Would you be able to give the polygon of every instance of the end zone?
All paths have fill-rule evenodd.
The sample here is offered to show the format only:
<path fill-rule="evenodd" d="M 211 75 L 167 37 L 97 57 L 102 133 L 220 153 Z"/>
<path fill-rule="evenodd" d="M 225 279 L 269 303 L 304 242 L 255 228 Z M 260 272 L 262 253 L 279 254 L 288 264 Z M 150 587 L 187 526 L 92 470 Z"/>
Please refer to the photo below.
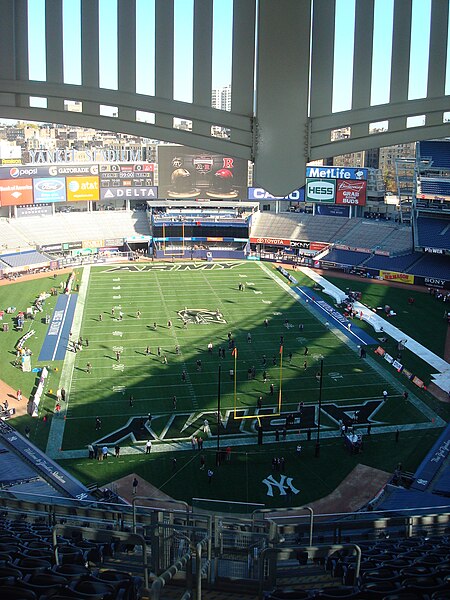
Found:
<path fill-rule="evenodd" d="M 71 330 L 78 294 L 74 294 L 66 295 L 64 294 L 59 296 L 52 316 L 48 330 L 42 346 L 38 361 L 46 361 L 63 360 L 68 346 L 69 336 Z"/>

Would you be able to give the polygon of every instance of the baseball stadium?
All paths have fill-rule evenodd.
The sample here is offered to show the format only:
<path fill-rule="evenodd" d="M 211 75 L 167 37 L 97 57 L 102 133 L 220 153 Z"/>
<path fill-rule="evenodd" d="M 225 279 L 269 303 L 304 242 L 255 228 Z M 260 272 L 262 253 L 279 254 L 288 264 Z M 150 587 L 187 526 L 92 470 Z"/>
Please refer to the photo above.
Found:
<path fill-rule="evenodd" d="M 416 156 L 396 161 L 396 205 L 380 190 L 375 168 L 326 158 L 329 144 L 320 145 L 316 127 L 324 127 L 325 113 L 314 121 L 300 184 L 286 196 L 275 175 L 268 191 L 264 140 L 253 161 L 244 153 L 244 116 L 233 112 L 214 121 L 207 107 L 204 120 L 231 129 L 230 146 L 201 140 L 201 127 L 167 135 L 152 154 L 135 161 L 113 150 L 80 162 L 68 151 L 33 150 L 24 161 L 2 162 L 0 169 L 0 593 L 4 599 L 43 600 L 77 598 L 116 600 L 267 600 L 327 598 L 450 599 L 450 142 L 441 129 L 410 133 Z M 1 107 L 6 117 L 52 118 L 64 83 L 40 82 L 50 93 L 47 107 L 12 105 L 13 87 L 0 66 Z M 272 18 L 289 27 L 288 15 L 278 15 L 262 0 L 259 12 L 261 37 Z M 263 103 L 272 97 L 264 85 L 264 48 L 260 48 L 261 124 L 274 115 Z M 19 32 L 27 3 L 0 1 Z M 123 35 L 130 2 L 118 0 L 120 53 L 127 57 Z M 138 131 L 125 123 L 129 101 L 119 89 L 119 131 Z M 89 113 L 91 68 L 87 65 L 80 93 Z M 83 32 L 92 34 L 92 6 L 82 1 Z M 20 35 L 13 44 L 5 33 L 3 45 L 22 61 Z M 368 6 L 355 16 L 355 33 L 363 34 Z M 430 13 L 433 26 L 447 10 L 436 0 Z M 397 0 L 393 43 L 401 37 L 401 10 Z M 90 125 L 89 116 L 81 113 L 60 122 Z M 235 4 L 235 30 L 240 32 L 237 16 L 249 18 L 251 11 Z M 170 19 L 164 3 L 156 2 L 156 19 Z M 202 101 L 191 112 L 172 112 L 201 119 Z M 198 2 L 194 22 L 207 28 Z M 62 22 L 63 2 L 55 2 L 57 23 Z M 315 26 L 327 11 L 318 1 Z M 243 101 L 243 79 L 234 74 Z M 48 20 L 47 43 L 55 40 Z M 293 167 L 286 158 L 286 182 Z M 56 68 L 48 54 L 48 71 Z M 438 78 L 430 66 L 430 82 Z M 308 84 L 314 97 L 314 77 Z"/>

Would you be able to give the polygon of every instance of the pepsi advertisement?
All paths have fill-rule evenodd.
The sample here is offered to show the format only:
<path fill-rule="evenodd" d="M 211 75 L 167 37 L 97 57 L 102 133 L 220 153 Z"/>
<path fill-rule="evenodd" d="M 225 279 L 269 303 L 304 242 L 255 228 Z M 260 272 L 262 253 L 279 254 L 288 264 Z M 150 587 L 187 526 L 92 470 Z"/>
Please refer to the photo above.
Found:
<path fill-rule="evenodd" d="M 35 204 L 46 203 L 62 202 L 66 201 L 66 194 L 65 177 L 55 177 L 53 178 L 37 178 L 33 179 L 34 202 Z"/>
<path fill-rule="evenodd" d="M 191 199 L 198 198 L 215 200 L 228 199 L 238 200 L 247 198 L 247 175 L 248 165 L 246 160 L 199 150 L 184 146 L 177 146 L 163 145 L 158 147 L 158 164 L 159 182 L 158 197 L 162 199 Z"/>

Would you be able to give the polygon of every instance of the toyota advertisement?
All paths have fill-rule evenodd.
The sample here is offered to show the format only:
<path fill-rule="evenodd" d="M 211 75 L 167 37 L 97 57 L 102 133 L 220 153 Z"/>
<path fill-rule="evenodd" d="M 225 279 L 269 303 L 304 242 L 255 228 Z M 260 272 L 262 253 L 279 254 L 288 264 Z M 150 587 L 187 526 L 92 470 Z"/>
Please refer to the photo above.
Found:
<path fill-rule="evenodd" d="M 247 178 L 248 164 L 246 160 L 199 150 L 183 146 L 162 145 L 158 147 L 159 198 L 186 199 L 200 198 L 205 199 L 247 199 Z"/>
<path fill-rule="evenodd" d="M 353 205 L 362 206 L 366 205 L 366 200 L 367 182 L 364 180 L 338 180 L 336 190 L 336 204 L 349 206 Z"/>
<path fill-rule="evenodd" d="M 336 180 L 330 179 L 324 179 L 308 178 L 306 181 L 306 202 L 335 203 Z"/>

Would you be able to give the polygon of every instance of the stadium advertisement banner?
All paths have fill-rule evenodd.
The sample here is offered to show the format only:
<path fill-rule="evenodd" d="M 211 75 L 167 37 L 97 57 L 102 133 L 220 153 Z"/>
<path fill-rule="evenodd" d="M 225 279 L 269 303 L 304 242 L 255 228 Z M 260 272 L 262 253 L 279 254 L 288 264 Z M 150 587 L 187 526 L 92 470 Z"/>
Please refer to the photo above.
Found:
<path fill-rule="evenodd" d="M 419 285 L 423 285 L 427 287 L 437 288 L 442 289 L 450 289 L 450 281 L 442 278 L 427 277 L 419 276 L 415 276 L 415 283 Z"/>
<path fill-rule="evenodd" d="M 380 277 L 385 280 L 389 281 L 398 282 L 409 284 L 414 284 L 414 275 L 403 273 L 391 272 L 393 271 L 380 270 Z"/>
<path fill-rule="evenodd" d="M 367 168 L 355 168 L 332 166 L 306 166 L 306 178 L 344 179 L 357 180 L 367 180 Z"/>
<path fill-rule="evenodd" d="M 66 195 L 65 178 L 33 178 L 34 200 L 34 204 L 45 203 L 63 202 L 66 201 Z"/>
<path fill-rule="evenodd" d="M 100 191 L 100 200 L 126 199 L 138 199 L 142 200 L 151 199 L 158 199 L 158 188 L 154 186 L 146 186 L 144 187 L 123 187 L 101 188 Z"/>
<path fill-rule="evenodd" d="M 53 165 L 48 168 L 48 174 L 51 176 L 65 176 L 98 175 L 99 166 L 96 164 L 90 165 Z"/>
<path fill-rule="evenodd" d="M 310 250 L 318 251 L 319 252 L 325 250 L 328 246 L 330 244 L 319 242 L 311 242 L 310 245 Z"/>
<path fill-rule="evenodd" d="M 17 166 L 13 167 L 0 167 L 0 179 L 20 179 L 34 177 L 47 177 L 50 175 L 49 171 L 50 167 L 24 166 Z"/>
<path fill-rule="evenodd" d="M 88 248 L 86 249 L 92 248 L 96 248 L 105 246 L 104 241 L 103 239 L 99 240 L 86 240 L 82 242 L 82 248 Z"/>
<path fill-rule="evenodd" d="M 331 179 L 316 179 L 308 178 L 306 181 L 306 202 L 335 203 L 335 189 L 336 181 Z"/>
<path fill-rule="evenodd" d="M 250 243 L 267 245 L 280 246 L 290 246 L 291 242 L 290 240 L 274 238 L 260 237 L 262 238 L 250 238 Z"/>
<path fill-rule="evenodd" d="M 336 204 L 341 205 L 353 205 L 364 206 L 366 202 L 367 181 L 358 180 L 360 181 L 352 180 L 337 180 L 336 197 Z"/>
<path fill-rule="evenodd" d="M 249 187 L 248 190 L 247 196 L 249 200 L 254 200 L 261 201 L 259 200 L 281 199 L 298 202 L 305 202 L 305 188 L 304 186 L 296 190 L 295 190 L 288 195 L 283 197 L 279 196 L 275 196 L 271 194 L 262 188 L 254 187 Z"/>
<path fill-rule="evenodd" d="M 62 243 L 62 250 L 66 251 L 69 250 L 77 249 L 82 248 L 83 243 L 81 242 L 83 241 L 74 241 L 76 242 L 72 242 Z"/>
<path fill-rule="evenodd" d="M 226 199 L 247 198 L 247 178 L 248 164 L 246 160 L 219 154 L 207 152 L 183 146 L 159 145 L 158 150 L 158 166 L 159 198 L 185 199 L 190 198 Z"/>
<path fill-rule="evenodd" d="M 67 199 L 69 202 L 74 201 L 95 201 L 99 200 L 99 177 L 66 177 L 67 189 Z"/>
<path fill-rule="evenodd" d="M 61 251 L 62 245 L 61 243 L 53 243 L 55 244 L 50 244 L 42 245 L 39 247 L 41 251 L 46 252 L 50 252 L 54 251 L 58 252 Z"/>
<path fill-rule="evenodd" d="M 309 241 L 295 240 L 291 240 L 290 243 L 290 247 L 293 248 L 308 250 L 310 249 L 310 243 Z"/>
<path fill-rule="evenodd" d="M 124 238 L 113 238 L 109 239 L 105 239 L 104 242 L 104 247 L 119 247 L 123 246 L 124 242 Z"/>
<path fill-rule="evenodd" d="M 317 215 L 328 216 L 347 217 L 348 219 L 350 212 L 350 207 L 346 206 L 336 206 L 318 204 L 316 205 L 315 214 Z"/>
<path fill-rule="evenodd" d="M 10 180 L 0 180 L 0 206 L 14 206 L 33 203 L 33 194 L 32 179 L 23 179 L 18 181 Z"/>
<path fill-rule="evenodd" d="M 53 209 L 51 204 L 43 204 L 37 205 L 33 205 L 19 206 L 16 209 L 16 217 L 18 218 L 32 216 L 51 216 L 53 213 Z"/>

